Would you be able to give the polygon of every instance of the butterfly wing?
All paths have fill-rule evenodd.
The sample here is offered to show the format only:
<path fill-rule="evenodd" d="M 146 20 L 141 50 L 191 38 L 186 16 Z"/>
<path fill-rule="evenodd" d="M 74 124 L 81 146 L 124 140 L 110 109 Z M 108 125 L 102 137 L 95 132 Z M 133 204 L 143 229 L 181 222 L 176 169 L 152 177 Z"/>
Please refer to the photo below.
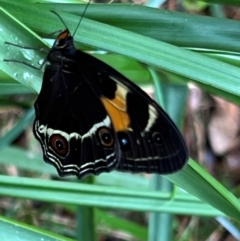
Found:
<path fill-rule="evenodd" d="M 64 54 L 58 58 L 58 51 L 52 50 L 54 62 L 47 66 L 44 73 L 42 89 L 35 103 L 36 117 L 34 124 L 34 134 L 41 144 L 45 161 L 54 165 L 61 176 L 69 174 L 75 174 L 80 178 L 89 174 L 97 174 L 115 169 L 122 171 L 141 172 L 165 174 L 174 172 L 182 168 L 187 161 L 188 157 L 187 149 L 180 133 L 166 113 L 144 92 L 137 86 L 111 67 L 91 56 L 77 50 L 69 57 Z"/>
<path fill-rule="evenodd" d="M 94 79 L 90 84 L 94 91 L 104 105 L 106 111 L 111 119 L 112 125 L 116 134 L 117 147 L 116 154 L 119 158 L 118 163 L 117 170 L 124 171 L 154 173 L 165 174 L 174 172 L 182 168 L 186 163 L 188 159 L 188 152 L 184 140 L 175 125 L 162 108 L 137 86 L 111 67 L 91 56 L 77 50 L 79 60 L 80 58 L 87 66 L 98 74 L 98 78 Z"/>
<path fill-rule="evenodd" d="M 86 78 L 92 79 L 96 77 L 87 71 L 88 75 L 85 75 L 85 71 L 76 71 L 76 66 L 70 65 L 70 68 L 55 68 L 52 64 L 45 69 L 42 88 L 38 97 L 35 103 L 36 117 L 34 122 L 33 131 L 36 137 L 39 141 L 43 150 L 44 160 L 49 163 L 55 166 L 60 176 L 71 174 L 77 175 L 80 178 L 89 174 L 97 175 L 102 172 L 108 172 L 117 166 L 117 160 L 115 152 L 117 148 L 113 131 L 111 120 L 105 108 L 93 90 L 88 84 Z"/>

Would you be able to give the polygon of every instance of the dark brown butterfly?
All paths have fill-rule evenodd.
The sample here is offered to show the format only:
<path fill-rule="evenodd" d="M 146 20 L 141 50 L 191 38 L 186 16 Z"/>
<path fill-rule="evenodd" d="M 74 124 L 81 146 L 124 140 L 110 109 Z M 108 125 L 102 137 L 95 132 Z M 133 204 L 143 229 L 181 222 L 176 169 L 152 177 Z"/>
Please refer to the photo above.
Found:
<path fill-rule="evenodd" d="M 59 34 L 46 58 L 49 63 L 45 69 L 41 91 L 35 103 L 36 117 L 34 123 L 33 131 L 43 150 L 44 160 L 55 166 L 60 176 L 71 174 L 77 175 L 79 179 L 89 174 L 97 175 L 103 172 L 108 172 L 113 170 L 128 171 L 135 173 L 141 172 L 165 174 L 178 171 L 185 165 L 188 159 L 188 152 L 183 138 L 175 125 L 161 107 L 136 85 L 114 69 L 103 62 L 75 48 L 73 38 L 67 28 Z"/>

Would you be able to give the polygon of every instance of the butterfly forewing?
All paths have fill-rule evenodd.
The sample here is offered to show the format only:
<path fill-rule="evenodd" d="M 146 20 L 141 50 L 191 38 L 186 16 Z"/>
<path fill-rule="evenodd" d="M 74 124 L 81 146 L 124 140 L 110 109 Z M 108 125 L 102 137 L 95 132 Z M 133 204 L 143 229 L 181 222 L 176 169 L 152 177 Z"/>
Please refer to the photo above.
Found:
<path fill-rule="evenodd" d="M 175 125 L 164 111 L 143 91 L 137 86 L 111 67 L 96 59 L 79 51 L 76 52 L 86 61 L 86 65 L 90 66 L 98 73 L 100 82 L 96 85 L 96 89 L 112 121 L 114 129 L 117 135 L 117 140 L 119 144 L 121 156 L 117 169 L 123 171 L 139 172 L 158 173 L 164 174 L 174 172 L 182 168 L 185 164 L 188 158 L 188 152 L 184 141 L 181 135 Z"/>

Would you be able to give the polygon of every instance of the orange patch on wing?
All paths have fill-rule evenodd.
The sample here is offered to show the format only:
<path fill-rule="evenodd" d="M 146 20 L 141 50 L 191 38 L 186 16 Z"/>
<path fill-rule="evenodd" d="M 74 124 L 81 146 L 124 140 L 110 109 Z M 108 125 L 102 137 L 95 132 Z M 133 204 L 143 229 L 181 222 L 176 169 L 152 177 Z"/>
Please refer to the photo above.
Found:
<path fill-rule="evenodd" d="M 116 132 L 119 131 L 124 131 L 128 129 L 130 122 L 130 118 L 126 110 L 126 103 L 124 98 L 122 97 L 124 96 L 120 96 L 116 97 L 112 100 L 102 97 L 101 100 L 109 115 L 112 121 L 113 125 L 114 128 Z"/>
<path fill-rule="evenodd" d="M 107 100 L 109 101 L 117 108 L 120 110 L 122 110 L 126 111 L 126 103 L 124 97 L 120 95 L 116 96 L 113 100 Z"/>

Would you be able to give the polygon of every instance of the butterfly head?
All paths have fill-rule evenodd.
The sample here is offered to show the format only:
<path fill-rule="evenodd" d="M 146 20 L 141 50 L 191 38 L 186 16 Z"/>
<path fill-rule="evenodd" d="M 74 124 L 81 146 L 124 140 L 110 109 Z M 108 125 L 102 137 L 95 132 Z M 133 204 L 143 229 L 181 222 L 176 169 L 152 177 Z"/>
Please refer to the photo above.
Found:
<path fill-rule="evenodd" d="M 76 50 L 74 44 L 73 38 L 69 30 L 67 29 L 66 29 L 60 33 L 56 39 L 52 48 L 53 50 L 57 50 L 65 53 L 63 54 L 65 55 L 70 55 L 74 54 Z"/>

